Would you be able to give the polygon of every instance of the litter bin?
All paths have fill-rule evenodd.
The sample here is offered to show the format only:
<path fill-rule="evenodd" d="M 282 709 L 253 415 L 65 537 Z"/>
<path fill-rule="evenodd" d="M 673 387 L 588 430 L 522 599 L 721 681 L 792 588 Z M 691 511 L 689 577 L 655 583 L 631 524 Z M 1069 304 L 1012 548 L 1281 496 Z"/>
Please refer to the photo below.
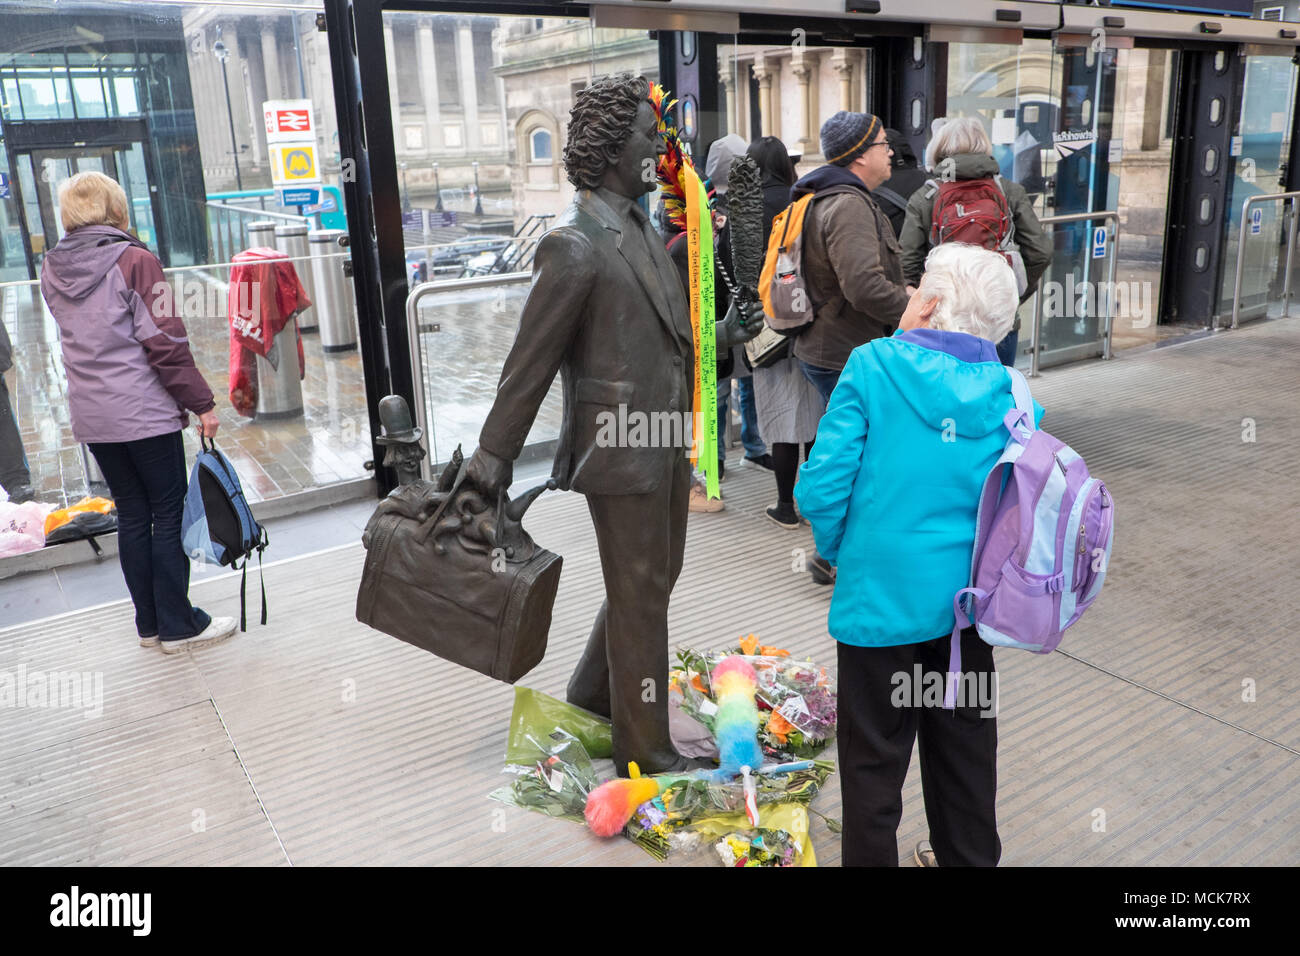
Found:
<path fill-rule="evenodd" d="M 278 358 L 278 368 L 263 356 L 257 356 L 258 395 L 256 419 L 288 419 L 302 416 L 304 408 L 298 359 L 296 319 L 290 319 L 274 340 L 274 348 Z M 250 247 L 269 247 L 279 249 L 279 228 L 273 220 L 259 220 L 249 224 L 247 229 Z"/>
<path fill-rule="evenodd" d="M 308 260 L 310 254 L 308 239 L 309 227 L 305 224 L 284 224 L 274 228 L 274 244 L 277 249 L 296 261 L 292 263 L 308 296 L 315 301 L 315 292 L 313 263 Z M 298 315 L 299 329 L 304 332 L 316 331 L 318 323 L 318 313 L 313 305 Z"/>
<path fill-rule="evenodd" d="M 345 259 L 341 257 L 329 258 L 341 250 L 338 239 L 347 234 L 344 229 L 323 229 L 309 231 L 308 238 L 312 258 L 314 312 L 317 317 L 322 349 L 326 353 L 356 350 L 357 340 L 352 282 L 344 275 Z"/>

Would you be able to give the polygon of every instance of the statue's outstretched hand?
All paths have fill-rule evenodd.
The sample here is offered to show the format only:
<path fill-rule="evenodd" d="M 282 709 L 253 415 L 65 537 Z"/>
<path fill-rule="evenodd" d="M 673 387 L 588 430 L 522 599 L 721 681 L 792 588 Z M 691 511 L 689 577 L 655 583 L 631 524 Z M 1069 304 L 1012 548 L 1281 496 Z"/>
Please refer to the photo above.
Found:
<path fill-rule="evenodd" d="M 734 298 L 723 320 L 715 324 L 716 345 L 719 351 L 747 342 L 757 336 L 764 328 L 764 315 L 762 302 L 753 302 L 741 308 Z"/>
<path fill-rule="evenodd" d="M 511 484 L 513 476 L 513 462 L 498 456 L 479 446 L 473 454 L 466 466 L 465 480 L 479 490 L 487 501 L 495 501 Z"/>

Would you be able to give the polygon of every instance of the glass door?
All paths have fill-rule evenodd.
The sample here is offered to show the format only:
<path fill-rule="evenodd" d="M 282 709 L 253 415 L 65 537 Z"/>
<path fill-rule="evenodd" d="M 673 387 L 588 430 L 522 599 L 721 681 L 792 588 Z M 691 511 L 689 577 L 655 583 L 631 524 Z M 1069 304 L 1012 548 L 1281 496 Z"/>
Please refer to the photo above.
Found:
<path fill-rule="evenodd" d="M 1290 134 L 1298 67 L 1287 56 L 1252 55 L 1247 57 L 1240 118 L 1240 136 L 1234 139 L 1231 150 L 1236 159 L 1228 205 L 1227 239 L 1219 307 L 1220 325 L 1227 324 L 1232 311 L 1242 222 L 1242 206 L 1248 198 L 1284 191 L 1285 162 L 1290 150 Z M 1239 311 L 1239 321 L 1280 312 L 1288 226 L 1282 201 L 1269 201 L 1251 205 L 1246 229 Z"/>
<path fill-rule="evenodd" d="M 33 260 L 38 269 L 41 257 L 63 237 L 64 231 L 59 208 L 58 193 L 60 185 L 74 174 L 90 171 L 100 172 L 118 181 L 126 192 L 131 228 L 157 254 L 157 241 L 152 205 L 153 195 L 146 177 L 143 146 L 137 142 L 126 146 L 109 146 L 35 150 L 18 156 L 20 182 L 23 194 L 26 223 L 32 246 Z"/>

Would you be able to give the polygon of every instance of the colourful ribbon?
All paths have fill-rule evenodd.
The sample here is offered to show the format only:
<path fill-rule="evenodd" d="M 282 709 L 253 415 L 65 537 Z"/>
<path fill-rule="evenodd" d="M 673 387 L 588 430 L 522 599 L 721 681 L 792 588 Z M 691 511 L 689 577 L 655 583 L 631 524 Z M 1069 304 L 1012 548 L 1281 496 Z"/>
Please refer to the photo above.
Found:
<path fill-rule="evenodd" d="M 693 399 L 692 462 L 704 473 L 707 497 L 718 498 L 718 434 L 715 327 L 714 248 L 711 213 L 705 188 L 692 166 L 686 163 L 683 168 L 687 206 L 687 230 L 690 286 L 691 320 L 695 358 Z"/>

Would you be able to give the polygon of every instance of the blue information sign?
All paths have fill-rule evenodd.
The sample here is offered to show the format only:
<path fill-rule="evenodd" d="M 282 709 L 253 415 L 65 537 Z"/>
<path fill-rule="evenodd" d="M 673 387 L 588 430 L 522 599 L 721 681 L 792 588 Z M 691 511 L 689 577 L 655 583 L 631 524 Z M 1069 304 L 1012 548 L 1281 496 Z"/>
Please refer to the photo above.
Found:
<path fill-rule="evenodd" d="M 1104 225 L 1095 227 L 1093 231 L 1092 254 L 1092 258 L 1104 258 L 1106 254 L 1107 238 L 1107 229 Z"/>
<path fill-rule="evenodd" d="M 7 174 L 0 172 L 0 199 L 6 199 L 11 198 L 9 179 Z"/>
<path fill-rule="evenodd" d="M 317 204 L 320 200 L 320 187 L 284 187 L 279 190 L 281 205 L 287 206 Z"/>
<path fill-rule="evenodd" d="M 1262 215 L 1263 211 L 1261 207 L 1256 207 L 1251 210 L 1249 231 L 1251 235 L 1259 235 L 1262 230 Z"/>

